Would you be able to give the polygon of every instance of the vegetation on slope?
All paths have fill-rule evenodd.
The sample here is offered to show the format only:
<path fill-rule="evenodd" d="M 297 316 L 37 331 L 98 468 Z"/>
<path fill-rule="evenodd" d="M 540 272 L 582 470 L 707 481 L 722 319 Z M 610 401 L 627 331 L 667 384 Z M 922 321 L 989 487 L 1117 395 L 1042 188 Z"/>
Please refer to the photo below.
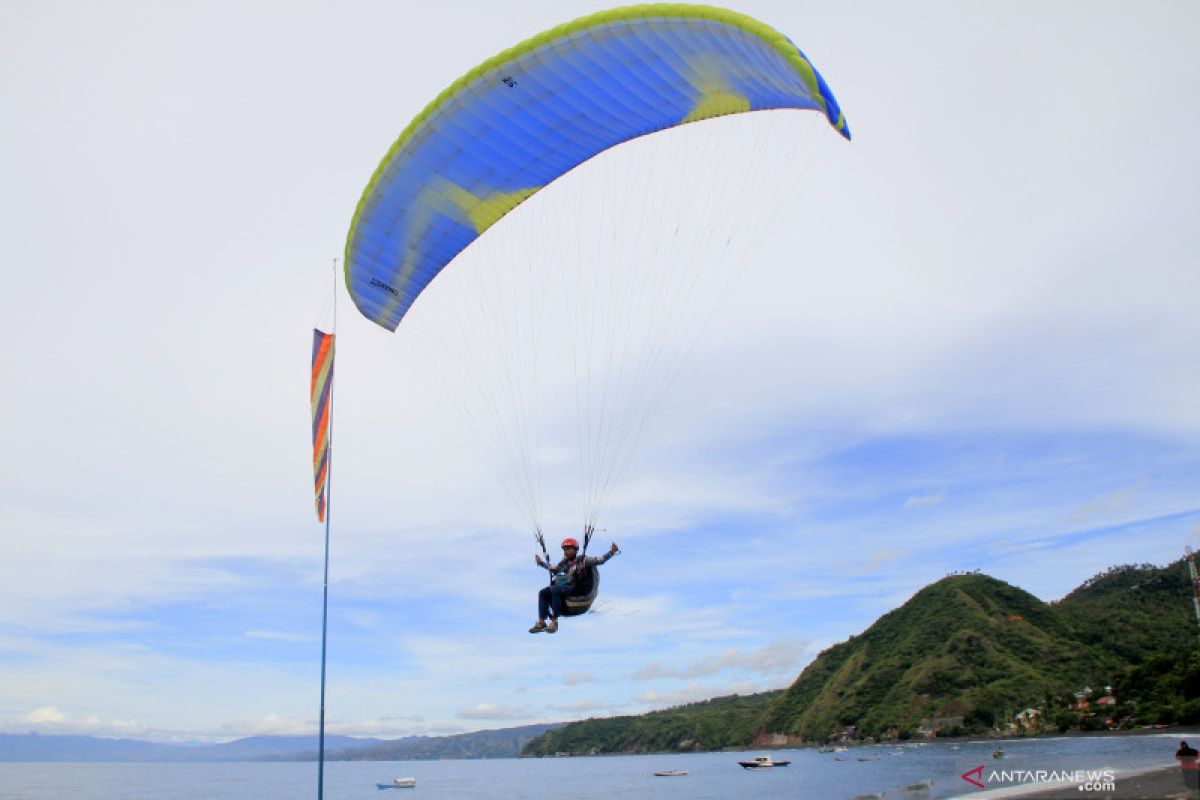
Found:
<path fill-rule="evenodd" d="M 1113 688 L 1118 704 L 1111 714 L 1118 719 L 1128 717 L 1166 724 L 1194 724 L 1200 721 L 1200 648 L 1192 647 L 1180 653 L 1154 655 L 1138 666 L 1131 668 L 1117 680 Z"/>
<path fill-rule="evenodd" d="M 722 697 L 642 715 L 585 720 L 547 733 L 527 744 L 522 755 L 540 756 L 557 754 L 682 752 L 716 750 L 745 745 L 753 739 L 763 713 L 770 702 L 782 693 L 775 691 L 755 695 Z"/>
<path fill-rule="evenodd" d="M 855 737 L 905 738 L 916 733 L 924 720 L 959 719 L 964 733 L 983 731 L 1049 694 L 1066 691 L 1102 676 L 1086 646 L 1074 639 L 1072 626 L 1054 609 L 1028 593 L 994 578 L 974 574 L 948 577 L 922 590 L 903 606 L 881 618 L 862 635 L 824 651 L 770 709 L 763 719 L 763 729 L 813 741 L 825 741 L 853 728 Z"/>
<path fill-rule="evenodd" d="M 1055 605 L 1074 627 L 1076 638 L 1094 648 L 1105 661 L 1123 667 L 1135 665 L 1156 655 L 1178 652 L 1180 647 L 1196 641 L 1197 627 L 1189 600 L 1192 591 L 1186 563 L 1182 560 L 1163 568 L 1146 565 L 1127 565 L 1114 567 L 1087 581 Z"/>

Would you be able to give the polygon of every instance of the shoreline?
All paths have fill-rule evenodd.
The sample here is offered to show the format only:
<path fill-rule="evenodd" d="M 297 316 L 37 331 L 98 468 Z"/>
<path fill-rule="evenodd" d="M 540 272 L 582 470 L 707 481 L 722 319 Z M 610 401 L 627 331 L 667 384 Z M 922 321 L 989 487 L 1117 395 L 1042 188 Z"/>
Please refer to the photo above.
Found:
<path fill-rule="evenodd" d="M 842 745 L 851 749 L 873 747 L 899 747 L 917 745 L 927 746 L 977 744 L 1000 746 L 1009 743 L 1070 739 L 1105 738 L 1149 736 L 1163 736 L 1200 740 L 1200 726 L 1170 726 L 1161 728 L 1140 728 L 1127 730 L 1047 732 L 1037 734 L 947 737 L 898 739 L 873 742 L 849 742 Z M 561 758 L 569 757 L 580 758 L 609 756 L 680 755 L 694 753 L 721 753 L 770 752 L 784 750 L 815 750 L 833 745 L 826 744 L 786 742 L 730 746 L 711 750 L 677 750 L 628 752 L 624 751 L 587 753 L 581 752 L 572 752 L 565 754 L 517 755 L 522 759 Z"/>
<path fill-rule="evenodd" d="M 957 795 L 958 798 L 979 798 L 989 800 L 999 800 L 1003 798 L 1020 798 L 1024 800 L 1059 800 L 1092 797 L 1108 800 L 1200 800 L 1200 771 L 1191 770 L 1190 783 L 1185 783 L 1184 770 L 1177 764 L 1168 766 L 1156 766 L 1117 774 L 1113 789 L 1095 789 L 1084 792 L 1079 784 L 1067 782 L 1050 785 L 1030 784 L 987 791 Z"/>

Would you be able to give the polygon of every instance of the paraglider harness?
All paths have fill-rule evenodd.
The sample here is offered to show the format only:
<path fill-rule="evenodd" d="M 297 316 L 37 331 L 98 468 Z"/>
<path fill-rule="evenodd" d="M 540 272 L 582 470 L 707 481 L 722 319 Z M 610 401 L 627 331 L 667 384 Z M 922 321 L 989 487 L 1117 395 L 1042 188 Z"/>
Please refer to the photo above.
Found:
<path fill-rule="evenodd" d="M 588 612 L 598 593 L 600 581 L 599 572 L 595 567 L 585 563 L 571 571 L 571 593 L 564 598 L 564 607 L 563 616 L 576 616 Z M 594 525 L 586 524 L 582 551 L 575 556 L 576 561 L 585 561 L 588 545 L 594 529 Z M 548 565 L 552 563 L 548 554 L 543 535 L 539 528 L 534 534 Z M 550 583 L 554 583 L 554 573 L 551 569 Z"/>

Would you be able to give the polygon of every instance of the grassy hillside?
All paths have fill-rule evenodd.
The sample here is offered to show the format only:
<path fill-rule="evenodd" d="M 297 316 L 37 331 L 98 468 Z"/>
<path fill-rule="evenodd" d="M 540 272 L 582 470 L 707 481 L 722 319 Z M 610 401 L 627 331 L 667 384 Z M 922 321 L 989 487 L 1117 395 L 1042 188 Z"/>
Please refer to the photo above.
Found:
<path fill-rule="evenodd" d="M 565 752 L 575 754 L 677 752 L 714 750 L 744 745 L 753 739 L 764 711 L 781 693 L 777 691 L 753 695 L 723 697 L 641 715 L 587 720 L 548 732 L 527 744 L 522 755 L 539 756 Z"/>
<path fill-rule="evenodd" d="M 1025 591 L 984 575 L 950 576 L 920 591 L 905 605 L 881 618 L 865 632 L 822 653 L 770 709 L 763 719 L 763 729 L 812 741 L 822 741 L 853 725 L 859 736 L 902 737 L 914 734 L 923 719 L 961 717 L 966 732 L 990 729 L 994 723 L 1053 693 L 1061 694 L 1089 680 L 1100 681 L 1104 673 L 1087 646 L 1076 639 L 1073 624 L 1055 609 Z"/>
<path fill-rule="evenodd" d="M 1057 603 L 1056 607 L 1073 626 L 1077 638 L 1094 648 L 1106 662 L 1124 666 L 1136 665 L 1153 656 L 1176 651 L 1197 641 L 1197 626 L 1192 614 L 1190 578 L 1185 561 L 1181 560 L 1162 568 L 1149 565 L 1115 567 L 1089 580 Z"/>

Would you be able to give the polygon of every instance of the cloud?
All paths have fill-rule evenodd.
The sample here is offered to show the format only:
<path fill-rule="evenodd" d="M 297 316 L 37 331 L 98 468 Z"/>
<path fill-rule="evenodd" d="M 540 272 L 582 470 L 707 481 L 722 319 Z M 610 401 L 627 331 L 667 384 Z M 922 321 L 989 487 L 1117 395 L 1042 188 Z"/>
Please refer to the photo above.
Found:
<path fill-rule="evenodd" d="M 46 706 L 34 710 L 25 715 L 21 719 L 22 722 L 34 725 L 55 725 L 65 723 L 68 717 L 55 706 Z"/>
<path fill-rule="evenodd" d="M 249 630 L 244 633 L 246 638 L 274 641 L 291 642 L 311 642 L 315 640 L 315 637 L 309 634 L 302 634 L 262 630 Z"/>
<path fill-rule="evenodd" d="M 894 551 L 877 551 L 871 554 L 866 562 L 865 569 L 868 573 L 874 571 L 877 567 L 886 562 L 900 558 L 904 555 L 903 551 Z"/>
<path fill-rule="evenodd" d="M 659 707 L 670 707 L 733 694 L 751 694 L 764 690 L 748 682 L 741 682 L 718 687 L 707 686 L 697 683 L 692 683 L 678 690 L 670 692 L 649 691 L 635 695 L 634 700 L 643 705 Z"/>
<path fill-rule="evenodd" d="M 37 708 L 21 716 L 15 721 L 0 724 L 0 728 L 15 733 L 36 732 L 49 735 L 82 735 L 102 737 L 131 737 L 166 741 L 195 739 L 191 733 L 161 729 L 131 720 L 106 719 L 96 715 L 77 717 L 63 711 L 56 704 Z"/>
<path fill-rule="evenodd" d="M 278 714 L 267 714 L 262 716 L 229 722 L 222 725 L 214 738 L 222 741 L 255 736 L 298 736 L 315 734 L 318 730 L 318 719 L 307 717 L 289 717 Z M 395 737 L 431 733 L 431 728 L 423 724 L 426 720 L 420 715 L 409 715 L 347 721 L 327 719 L 326 732 L 330 734 L 353 736 Z M 454 728 L 449 732 L 461 732 L 461 728 Z"/>
<path fill-rule="evenodd" d="M 1149 481 L 1143 480 L 1133 485 L 1113 490 L 1100 495 L 1073 511 L 1070 517 L 1070 524 L 1078 525 L 1099 517 L 1101 521 L 1110 520 L 1132 505 L 1136 498 L 1139 491 L 1149 485 Z"/>
<path fill-rule="evenodd" d="M 1055 541 L 1044 538 L 1036 538 L 1027 540 L 998 540 L 990 544 L 988 550 L 992 555 L 1012 555 L 1030 553 L 1055 548 Z"/>
<path fill-rule="evenodd" d="M 640 668 L 630 675 L 633 680 L 650 680 L 665 677 L 676 677 L 679 670 L 663 668 L 659 663 L 651 663 Z"/>
<path fill-rule="evenodd" d="M 735 670 L 763 675 L 790 674 L 797 671 L 809 644 L 801 640 L 778 640 L 760 648 L 744 652 L 732 647 L 726 648 L 718 654 L 703 658 L 681 668 L 665 667 L 657 663 L 646 664 L 630 675 L 632 679 L 641 681 L 665 678 L 690 678 L 703 677 L 729 670 Z"/>
<path fill-rule="evenodd" d="M 939 491 L 920 495 L 911 495 L 906 498 L 903 507 L 907 509 L 912 508 L 930 508 L 941 504 L 946 498 L 946 493 L 944 489 Z"/>
<path fill-rule="evenodd" d="M 528 709 L 511 707 L 498 704 L 485 702 L 474 706 L 460 709 L 456 712 L 456 716 L 461 719 L 474 720 L 523 720 L 529 717 Z"/>
<path fill-rule="evenodd" d="M 355 610 L 342 612 L 342 617 L 351 624 L 359 628 L 367 630 L 374 630 L 380 627 L 382 619 L 380 614 L 372 611 L 359 609 Z"/>
<path fill-rule="evenodd" d="M 234 721 L 221 726 L 220 733 L 231 738 L 271 735 L 305 735 L 313 732 L 317 727 L 316 720 L 289 718 L 273 713 L 258 717 Z"/>
<path fill-rule="evenodd" d="M 571 672 L 565 674 L 562 680 L 563 684 L 568 686 L 591 682 L 596 680 L 592 674 L 585 672 Z"/>
<path fill-rule="evenodd" d="M 609 710 L 613 707 L 608 704 L 590 701 L 579 701 L 569 704 L 559 704 L 549 707 L 556 711 L 568 714 L 576 714 Z"/>
<path fill-rule="evenodd" d="M 681 672 L 682 677 L 701 677 L 728 670 L 737 670 L 765 675 L 795 672 L 807 646 L 807 642 L 779 640 L 756 650 L 741 652 L 734 648 L 726 648 L 720 655 L 702 659 L 685 668 Z"/>

